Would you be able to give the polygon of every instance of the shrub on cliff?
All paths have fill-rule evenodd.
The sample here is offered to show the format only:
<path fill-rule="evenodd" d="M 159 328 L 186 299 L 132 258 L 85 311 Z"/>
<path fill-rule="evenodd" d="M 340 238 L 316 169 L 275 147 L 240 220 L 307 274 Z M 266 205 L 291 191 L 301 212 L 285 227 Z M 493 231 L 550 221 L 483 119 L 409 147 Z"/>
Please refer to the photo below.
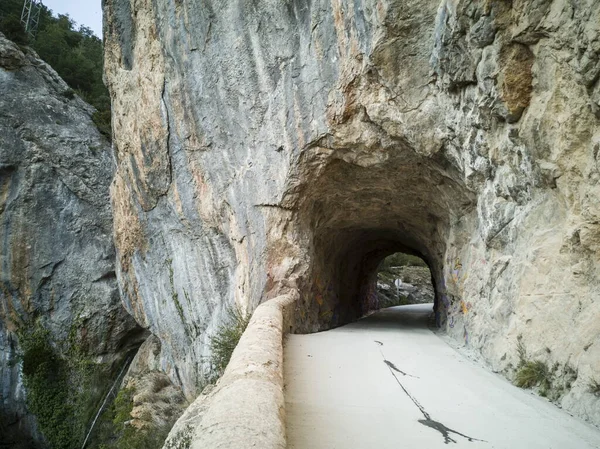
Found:
<path fill-rule="evenodd" d="M 76 350 L 70 351 L 70 357 L 63 356 L 50 342 L 50 333 L 38 323 L 29 323 L 19 333 L 19 339 L 22 351 L 21 358 L 23 378 L 27 396 L 27 406 L 36 417 L 42 432 L 52 448 L 59 449 L 75 448 L 80 446 L 88 419 L 91 412 L 89 408 L 93 399 L 90 392 L 91 366 Z"/>
<path fill-rule="evenodd" d="M 15 362 L 21 362 L 23 378 L 26 394 L 26 403 L 29 410 L 36 417 L 41 432 L 52 449 L 80 449 L 89 423 L 98 408 L 99 399 L 103 396 L 107 380 L 107 367 L 93 362 L 76 342 L 74 334 L 80 325 L 74 324 L 67 340 L 58 345 L 51 343 L 52 339 L 50 333 L 39 321 L 24 323 L 17 333 L 21 350 L 19 357 Z"/>
<path fill-rule="evenodd" d="M 233 352 L 250 321 L 250 315 L 243 312 L 238 308 L 233 308 L 228 311 L 228 317 L 224 324 L 222 324 L 214 335 L 210 338 L 210 346 L 211 352 L 210 363 L 212 371 L 209 381 L 214 381 L 223 374 L 231 358 Z"/>
<path fill-rule="evenodd" d="M 529 360 L 527 357 L 527 352 L 523 343 L 521 335 L 518 335 L 517 352 L 519 356 L 519 362 L 514 380 L 515 385 L 522 388 L 535 388 L 540 395 L 556 402 L 567 392 L 571 389 L 573 383 L 577 380 L 578 374 L 577 369 L 573 368 L 568 362 L 561 366 L 557 361 L 551 368 L 545 363 L 539 360 Z M 547 352 L 551 352 L 549 348 L 546 348 Z"/>
<path fill-rule="evenodd" d="M 134 418 L 132 414 L 134 406 L 134 397 L 137 393 L 135 388 L 129 387 L 120 390 L 110 405 L 102 415 L 98 424 L 87 447 L 91 449 L 161 449 L 164 442 L 175 420 L 164 425 L 158 425 L 152 421 L 140 428 L 132 424 Z"/>
<path fill-rule="evenodd" d="M 14 16 L 9 16 L 0 19 L 0 29 L 6 37 L 14 42 L 19 45 L 25 45 L 29 44 L 29 38 L 22 25 L 19 18 Z"/>
<path fill-rule="evenodd" d="M 20 342 L 23 350 L 22 359 L 22 370 L 27 396 L 27 406 L 36 416 L 43 434 L 53 448 L 71 448 L 77 446 L 79 436 L 72 431 L 75 426 L 75 417 L 74 404 L 70 399 L 68 373 L 65 365 L 49 342 L 47 331 L 37 325 L 32 332 L 20 334 Z"/>

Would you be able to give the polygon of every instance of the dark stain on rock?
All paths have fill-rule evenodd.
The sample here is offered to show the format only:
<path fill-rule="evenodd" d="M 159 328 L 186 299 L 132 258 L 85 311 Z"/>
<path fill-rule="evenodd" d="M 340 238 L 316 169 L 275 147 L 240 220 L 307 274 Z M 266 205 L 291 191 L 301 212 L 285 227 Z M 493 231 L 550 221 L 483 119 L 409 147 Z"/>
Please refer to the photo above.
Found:
<path fill-rule="evenodd" d="M 374 342 L 378 344 L 379 346 L 383 346 L 383 343 L 381 341 L 375 340 Z"/>

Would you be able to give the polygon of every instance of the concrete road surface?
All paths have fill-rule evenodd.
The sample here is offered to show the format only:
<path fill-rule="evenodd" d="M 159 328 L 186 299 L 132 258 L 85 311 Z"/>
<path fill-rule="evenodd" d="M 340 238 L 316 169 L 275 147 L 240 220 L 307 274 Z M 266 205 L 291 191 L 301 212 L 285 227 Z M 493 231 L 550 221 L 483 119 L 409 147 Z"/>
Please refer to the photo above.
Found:
<path fill-rule="evenodd" d="M 385 309 L 355 323 L 329 331 L 310 335 L 290 335 L 286 341 L 284 357 L 285 369 L 288 449 L 427 449 L 444 448 L 577 449 L 600 448 L 600 430 L 569 415 L 544 399 L 513 386 L 507 381 L 460 354 L 426 326 L 432 305 L 415 305 Z"/>

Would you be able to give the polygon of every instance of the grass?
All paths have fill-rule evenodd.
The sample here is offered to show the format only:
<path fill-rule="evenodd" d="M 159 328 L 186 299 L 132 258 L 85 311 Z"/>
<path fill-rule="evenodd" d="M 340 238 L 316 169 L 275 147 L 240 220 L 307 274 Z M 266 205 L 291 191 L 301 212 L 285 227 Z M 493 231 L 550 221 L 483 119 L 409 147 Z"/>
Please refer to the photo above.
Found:
<path fill-rule="evenodd" d="M 517 352 L 519 359 L 519 367 L 520 367 L 526 363 L 527 356 L 525 347 L 522 340 L 522 335 L 518 335 L 517 348 Z"/>
<path fill-rule="evenodd" d="M 210 380 L 214 381 L 223 374 L 231 358 L 232 354 L 248 324 L 250 320 L 250 315 L 242 312 L 239 308 L 233 308 L 228 310 L 228 317 L 225 322 L 220 326 L 215 334 L 210 339 L 210 343 L 211 355 L 209 361 L 211 368 Z"/>
<path fill-rule="evenodd" d="M 552 374 L 545 363 L 538 361 L 526 361 L 517 372 L 515 379 L 515 385 L 521 388 L 531 388 L 539 386 L 541 390 L 547 391 L 551 388 L 552 382 Z"/>
<path fill-rule="evenodd" d="M 593 394 L 597 397 L 600 397 L 600 382 L 594 379 L 592 379 L 589 384 L 588 387 L 589 392 Z"/>
<path fill-rule="evenodd" d="M 537 360 L 529 360 L 521 336 L 518 336 L 517 351 L 519 358 L 519 362 L 514 381 L 515 385 L 521 388 L 537 388 L 538 393 L 542 396 L 546 397 L 552 401 L 557 401 L 570 389 L 578 376 L 578 372 L 570 365 L 568 361 L 562 366 L 557 362 L 551 368 L 544 362 Z M 547 348 L 546 352 L 551 353 Z M 599 390 L 600 392 L 600 385 L 598 385 Z"/>

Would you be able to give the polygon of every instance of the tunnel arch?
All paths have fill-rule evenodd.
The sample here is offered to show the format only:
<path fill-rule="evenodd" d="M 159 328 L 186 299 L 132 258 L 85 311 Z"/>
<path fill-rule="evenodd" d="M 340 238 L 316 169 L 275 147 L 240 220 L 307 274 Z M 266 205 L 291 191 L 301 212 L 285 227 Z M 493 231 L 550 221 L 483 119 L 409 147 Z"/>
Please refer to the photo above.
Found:
<path fill-rule="evenodd" d="M 433 275 L 435 267 L 433 260 L 410 244 L 404 234 L 395 229 L 383 228 L 368 228 L 338 229 L 332 227 L 329 231 L 317 236 L 313 255 L 314 261 L 310 287 L 307 291 L 308 301 L 314 301 L 318 307 L 318 317 L 319 329 L 339 326 L 355 320 L 378 308 L 376 296 L 377 274 L 379 265 L 387 256 L 399 252 L 415 255 L 425 260 Z M 441 266 L 437 273 L 441 276 Z M 437 282 L 433 282 L 435 292 Z"/>
<path fill-rule="evenodd" d="M 459 175 L 433 157 L 422 156 L 406 146 L 400 146 L 377 150 L 379 154 L 368 163 L 351 158 L 352 150 L 331 151 L 325 164 L 320 160 L 321 168 L 311 181 L 304 186 L 299 207 L 299 217 L 307 248 L 308 269 L 300 284 L 301 297 L 295 332 L 314 332 L 346 324 L 359 318 L 377 306 L 370 298 L 376 287 L 377 267 L 384 258 L 397 251 L 421 257 L 430 268 L 435 295 L 434 308 L 438 313 L 437 324 L 444 320 L 444 311 L 440 304 L 445 294 L 444 279 L 444 259 L 451 226 L 459 217 L 472 211 L 474 203 Z"/>

